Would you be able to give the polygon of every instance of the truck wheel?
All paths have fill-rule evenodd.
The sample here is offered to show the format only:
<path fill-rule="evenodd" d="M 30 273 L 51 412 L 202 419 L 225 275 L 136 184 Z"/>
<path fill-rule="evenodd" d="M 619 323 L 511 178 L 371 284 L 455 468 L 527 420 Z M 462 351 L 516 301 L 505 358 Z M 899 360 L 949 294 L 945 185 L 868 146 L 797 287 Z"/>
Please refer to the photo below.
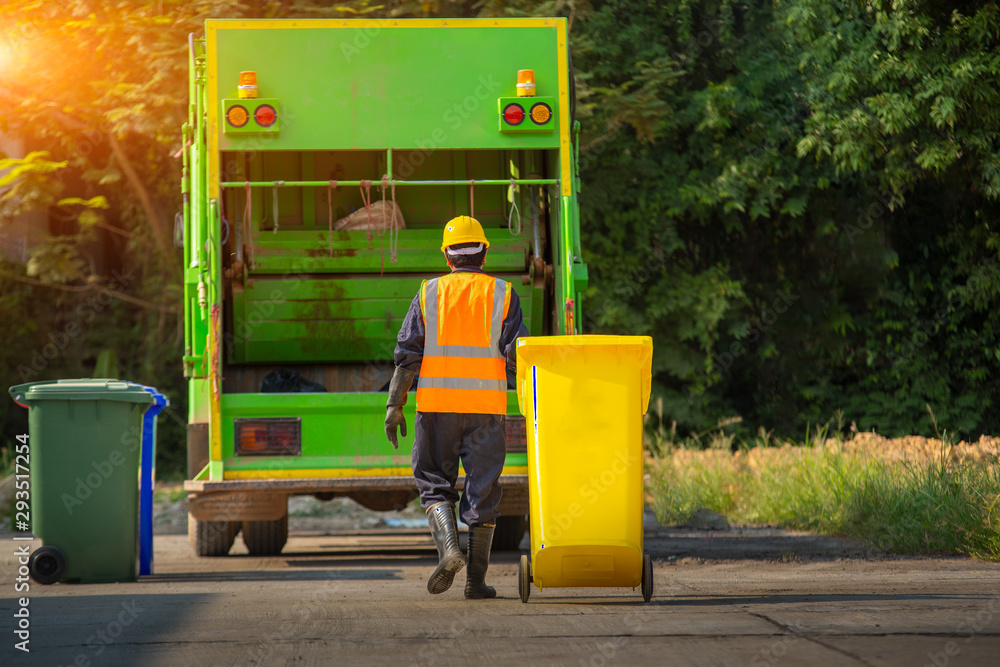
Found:
<path fill-rule="evenodd" d="M 233 544 L 240 527 L 240 523 L 227 521 L 199 521 L 189 514 L 188 529 L 189 541 L 197 556 L 206 557 L 218 557 L 227 556 Z"/>
<path fill-rule="evenodd" d="M 288 533 L 288 518 L 287 514 L 279 519 L 266 521 L 243 521 L 243 540 L 250 554 L 254 556 L 274 556 L 279 555 L 287 541 Z"/>
<path fill-rule="evenodd" d="M 518 550 L 527 526 L 527 521 L 525 516 L 521 515 L 515 516 L 504 516 L 498 517 L 493 541 L 493 550 L 502 551 L 514 551 Z"/>
<path fill-rule="evenodd" d="M 32 553 L 29 559 L 28 566 L 30 575 L 36 582 L 46 585 L 57 583 L 65 576 L 67 569 L 67 562 L 65 554 L 58 548 L 51 546 L 43 546 Z"/>

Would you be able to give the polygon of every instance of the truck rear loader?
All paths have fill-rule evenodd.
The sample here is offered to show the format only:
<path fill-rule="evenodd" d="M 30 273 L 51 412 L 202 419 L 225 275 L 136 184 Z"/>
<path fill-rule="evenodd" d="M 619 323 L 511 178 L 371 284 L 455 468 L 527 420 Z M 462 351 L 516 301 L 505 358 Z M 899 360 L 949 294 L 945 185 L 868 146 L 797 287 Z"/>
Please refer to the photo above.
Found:
<path fill-rule="evenodd" d="M 373 510 L 401 509 L 417 496 L 411 469 L 412 428 L 397 452 L 388 444 L 382 426 L 396 334 L 421 281 L 448 272 L 440 247 L 443 224 L 456 215 L 469 214 L 481 221 L 491 242 L 485 270 L 513 284 L 531 336 L 577 333 L 587 273 L 580 254 L 577 158 L 579 124 L 574 121 L 573 79 L 565 18 L 538 19 L 330 20 L 207 20 L 204 39 L 189 38 L 189 115 L 183 129 L 183 217 L 185 348 L 183 362 L 189 390 L 188 449 L 189 536 L 198 556 L 226 556 L 240 531 L 251 555 L 277 555 L 288 538 L 288 496 L 348 497 Z M 528 510 L 525 426 L 514 391 L 508 391 L 507 457 L 495 547 L 518 548 Z M 404 411 L 412 426 L 416 401 L 410 400 Z"/>

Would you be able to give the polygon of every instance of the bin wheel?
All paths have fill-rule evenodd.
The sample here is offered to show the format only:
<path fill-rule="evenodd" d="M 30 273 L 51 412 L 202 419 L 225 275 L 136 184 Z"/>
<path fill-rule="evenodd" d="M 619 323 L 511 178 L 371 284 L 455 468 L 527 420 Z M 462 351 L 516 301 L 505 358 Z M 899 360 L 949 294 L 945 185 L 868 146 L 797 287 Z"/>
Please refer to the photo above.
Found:
<path fill-rule="evenodd" d="M 240 522 L 222 521 L 203 521 L 197 520 L 189 514 L 189 521 L 188 525 L 189 541 L 197 556 L 206 557 L 223 557 L 228 555 L 241 526 Z"/>
<path fill-rule="evenodd" d="M 643 554 L 643 563 L 641 585 L 641 589 L 644 602 L 650 602 L 653 592 L 653 570 L 651 557 L 647 554 Z"/>
<path fill-rule="evenodd" d="M 41 584 L 46 585 L 57 583 L 65 576 L 67 569 L 67 560 L 65 554 L 59 549 L 53 546 L 44 546 L 31 553 L 28 565 L 30 574 L 35 581 Z"/>
<path fill-rule="evenodd" d="M 530 568 L 530 558 L 526 555 L 521 555 L 519 563 L 518 578 L 520 598 L 523 603 L 527 603 L 529 598 L 532 579 Z"/>
<path fill-rule="evenodd" d="M 278 519 L 262 521 L 244 521 L 242 526 L 244 542 L 250 554 L 254 556 L 275 556 L 280 554 L 287 541 L 288 533 L 288 518 L 287 514 Z"/>

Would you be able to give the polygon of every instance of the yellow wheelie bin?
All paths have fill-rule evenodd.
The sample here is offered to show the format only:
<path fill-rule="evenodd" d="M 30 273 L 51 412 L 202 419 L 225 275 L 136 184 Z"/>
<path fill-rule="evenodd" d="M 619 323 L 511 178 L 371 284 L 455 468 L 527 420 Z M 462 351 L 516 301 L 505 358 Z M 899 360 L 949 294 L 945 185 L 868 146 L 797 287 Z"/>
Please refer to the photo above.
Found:
<path fill-rule="evenodd" d="M 517 386 L 519 406 L 527 424 L 531 555 L 522 555 L 519 570 L 519 592 L 523 603 L 528 601 L 532 583 L 540 589 L 564 587 L 640 587 L 645 601 L 650 601 L 653 589 L 652 562 L 643 552 L 643 419 L 650 396 L 652 339 L 646 336 L 581 335 L 519 339 L 517 350 Z"/>

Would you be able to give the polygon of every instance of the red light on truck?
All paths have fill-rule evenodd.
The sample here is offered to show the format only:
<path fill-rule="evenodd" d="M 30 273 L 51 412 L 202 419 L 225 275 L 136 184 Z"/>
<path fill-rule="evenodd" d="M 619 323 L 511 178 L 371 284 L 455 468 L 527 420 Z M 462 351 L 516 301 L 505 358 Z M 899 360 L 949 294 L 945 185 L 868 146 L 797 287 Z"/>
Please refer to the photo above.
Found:
<path fill-rule="evenodd" d="M 262 104 L 256 108 L 254 114 L 255 120 L 261 127 L 268 127 L 274 124 L 277 118 L 277 115 L 274 107 L 268 104 Z"/>
<path fill-rule="evenodd" d="M 507 105 L 503 112 L 503 115 L 506 122 L 511 125 L 519 125 L 525 119 L 525 110 L 521 105 L 514 103 Z"/>
<path fill-rule="evenodd" d="M 264 419 L 235 419 L 235 435 L 234 449 L 237 456 L 255 456 L 301 455 L 301 418 L 266 418 Z"/>

